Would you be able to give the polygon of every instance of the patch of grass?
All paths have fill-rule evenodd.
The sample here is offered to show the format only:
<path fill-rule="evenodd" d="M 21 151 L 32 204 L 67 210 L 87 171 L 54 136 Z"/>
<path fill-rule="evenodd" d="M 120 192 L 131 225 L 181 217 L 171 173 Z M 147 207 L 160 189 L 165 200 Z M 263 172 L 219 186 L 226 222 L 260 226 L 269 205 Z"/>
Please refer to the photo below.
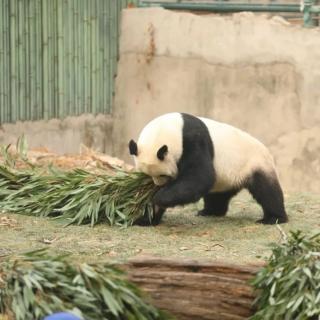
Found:
<path fill-rule="evenodd" d="M 127 229 L 123 229 L 102 224 L 90 229 L 86 226 L 71 226 L 64 228 L 65 221 L 58 221 L 49 219 L 24 216 L 12 214 L 0 214 L 0 218 L 6 216 L 17 221 L 13 223 L 0 225 L 0 256 L 12 253 L 18 253 L 49 246 L 52 251 L 60 253 L 71 253 L 80 261 L 88 261 L 93 262 L 106 260 L 123 261 L 138 255 L 148 255 L 170 257 L 185 257 L 197 259 L 214 259 L 243 264 L 262 261 L 256 256 L 265 256 L 270 254 L 269 243 L 274 242 L 280 242 L 281 236 L 276 226 L 259 225 L 254 222 L 262 216 L 262 210 L 251 198 L 247 193 L 243 192 L 232 200 L 227 216 L 219 218 L 211 217 L 199 217 L 195 215 L 197 211 L 202 206 L 201 202 L 197 204 L 168 210 L 164 217 L 163 221 L 158 227 L 144 227 L 134 226 Z M 299 229 L 306 232 L 314 232 L 320 228 L 320 195 L 302 194 L 292 194 L 286 196 L 286 206 L 290 222 L 281 226 L 286 231 Z"/>

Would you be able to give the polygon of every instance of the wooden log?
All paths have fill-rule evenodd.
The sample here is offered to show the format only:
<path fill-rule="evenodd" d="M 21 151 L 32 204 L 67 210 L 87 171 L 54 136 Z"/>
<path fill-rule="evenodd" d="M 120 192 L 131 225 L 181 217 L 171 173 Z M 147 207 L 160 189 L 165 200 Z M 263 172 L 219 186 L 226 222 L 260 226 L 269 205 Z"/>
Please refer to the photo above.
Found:
<path fill-rule="evenodd" d="M 234 320 L 247 319 L 254 311 L 252 305 L 255 296 L 253 290 L 248 281 L 253 278 L 259 268 L 258 266 L 240 266 L 217 263 L 192 260 L 180 260 L 164 259 L 148 257 L 140 257 L 130 260 L 126 268 L 129 278 L 146 292 L 149 294 L 152 303 L 156 306 L 167 311 L 173 315 L 178 319 L 221 320 Z"/>

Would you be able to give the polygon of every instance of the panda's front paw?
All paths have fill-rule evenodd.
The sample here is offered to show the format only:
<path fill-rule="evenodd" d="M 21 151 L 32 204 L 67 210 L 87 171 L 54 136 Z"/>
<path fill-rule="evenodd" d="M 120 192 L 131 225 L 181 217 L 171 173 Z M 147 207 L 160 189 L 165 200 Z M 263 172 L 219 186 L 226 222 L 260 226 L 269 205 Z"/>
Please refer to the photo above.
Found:
<path fill-rule="evenodd" d="M 145 212 L 145 214 L 139 218 L 135 220 L 134 225 L 145 226 L 156 226 L 160 224 L 162 217 L 166 209 L 164 208 L 158 207 L 157 205 L 153 205 L 153 214 L 151 218 L 148 212 Z"/>
<path fill-rule="evenodd" d="M 134 225 L 143 226 L 152 226 L 152 222 L 149 218 L 149 216 L 145 214 L 134 221 Z"/>

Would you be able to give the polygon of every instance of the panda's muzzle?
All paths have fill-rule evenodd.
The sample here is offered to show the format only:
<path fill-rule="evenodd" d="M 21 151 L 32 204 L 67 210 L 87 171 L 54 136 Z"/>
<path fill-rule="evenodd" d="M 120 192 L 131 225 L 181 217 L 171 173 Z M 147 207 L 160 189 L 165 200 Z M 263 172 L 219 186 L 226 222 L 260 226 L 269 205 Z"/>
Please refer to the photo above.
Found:
<path fill-rule="evenodd" d="M 159 175 L 161 176 L 152 177 L 153 180 L 156 185 L 161 186 L 165 185 L 167 183 L 171 180 L 171 177 L 166 175 Z"/>

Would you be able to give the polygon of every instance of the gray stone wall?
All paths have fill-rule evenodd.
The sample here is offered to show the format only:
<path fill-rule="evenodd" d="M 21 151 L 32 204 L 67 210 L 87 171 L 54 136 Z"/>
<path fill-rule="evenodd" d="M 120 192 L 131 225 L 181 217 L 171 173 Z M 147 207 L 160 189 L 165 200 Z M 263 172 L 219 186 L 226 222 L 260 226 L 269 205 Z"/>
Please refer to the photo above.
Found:
<path fill-rule="evenodd" d="M 100 115 L 96 116 L 84 114 L 78 117 L 69 117 L 63 120 L 54 119 L 47 121 L 38 121 L 34 122 L 30 121 L 22 122 L 18 122 L 14 124 L 4 124 L 0 126 L 0 145 L 15 144 L 18 138 L 24 134 L 30 148 L 44 147 L 51 151 L 59 154 L 72 153 L 80 153 L 81 143 L 95 150 L 111 154 L 113 150 L 112 137 L 112 128 L 113 122 L 111 117 L 106 115 Z"/>

